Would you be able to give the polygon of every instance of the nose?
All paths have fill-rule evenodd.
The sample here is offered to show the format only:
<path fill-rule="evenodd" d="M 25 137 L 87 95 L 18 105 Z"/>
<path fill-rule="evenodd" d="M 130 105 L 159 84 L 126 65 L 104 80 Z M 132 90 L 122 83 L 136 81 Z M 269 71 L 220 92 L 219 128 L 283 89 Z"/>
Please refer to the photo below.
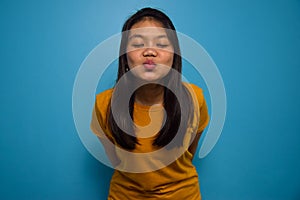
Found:
<path fill-rule="evenodd" d="M 146 57 L 156 57 L 157 55 L 157 51 L 153 48 L 146 48 L 143 53 L 143 56 Z"/>

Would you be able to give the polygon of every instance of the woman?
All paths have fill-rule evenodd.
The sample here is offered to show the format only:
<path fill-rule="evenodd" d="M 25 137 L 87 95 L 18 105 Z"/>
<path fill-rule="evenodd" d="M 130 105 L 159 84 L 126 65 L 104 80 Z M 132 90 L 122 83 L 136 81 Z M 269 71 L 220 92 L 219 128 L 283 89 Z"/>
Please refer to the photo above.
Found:
<path fill-rule="evenodd" d="M 105 91 L 97 95 L 92 119 L 91 128 L 101 141 L 115 170 L 111 180 L 108 199 L 120 200 L 153 199 L 197 200 L 201 199 L 198 176 L 192 161 L 200 137 L 209 120 L 206 103 L 201 89 L 192 84 L 183 83 L 181 79 L 182 62 L 178 40 L 175 28 L 170 19 L 161 11 L 150 8 L 143 8 L 130 17 L 123 26 L 121 42 L 117 83 L 114 88 Z"/>

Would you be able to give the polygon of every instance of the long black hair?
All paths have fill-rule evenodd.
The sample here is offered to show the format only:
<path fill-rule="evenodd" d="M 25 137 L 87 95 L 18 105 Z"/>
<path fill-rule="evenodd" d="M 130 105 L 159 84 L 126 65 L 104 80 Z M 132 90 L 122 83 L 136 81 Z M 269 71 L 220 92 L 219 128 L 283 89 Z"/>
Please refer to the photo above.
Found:
<path fill-rule="evenodd" d="M 168 144 L 174 139 L 176 135 L 178 136 L 171 146 L 179 146 L 183 144 L 184 135 L 189 123 L 193 117 L 194 106 L 191 96 L 186 87 L 183 85 L 181 77 L 182 67 L 182 59 L 180 53 L 179 43 L 175 28 L 172 22 L 168 16 L 159 10 L 151 8 L 144 8 L 139 10 L 129 18 L 127 20 L 124 24 L 122 30 L 122 35 L 119 54 L 118 72 L 117 83 L 126 72 L 127 74 L 128 66 L 127 56 L 126 54 L 128 39 L 128 33 L 134 24 L 148 18 L 159 22 L 164 26 L 162 27 L 173 31 L 167 31 L 167 36 L 173 45 L 174 51 L 172 69 L 173 69 L 180 73 L 173 73 L 166 78 L 167 82 L 164 87 L 164 96 L 163 105 L 166 112 L 166 116 L 164 116 L 165 122 L 153 143 L 153 145 L 160 147 L 166 146 Z M 135 131 L 130 120 L 133 120 L 134 102 L 134 93 L 129 100 L 129 111 L 131 118 L 126 117 L 128 113 L 128 108 L 120 107 L 117 115 L 112 115 L 111 105 L 108 114 L 108 123 L 113 136 L 119 146 L 128 150 L 133 150 L 138 142 L 134 134 L 127 134 L 124 130 L 128 130 Z M 176 88 L 176 96 L 172 91 L 168 88 Z M 114 101 L 121 101 L 124 99 L 116 97 Z M 180 123 L 183 128 L 179 131 Z M 180 105 L 179 102 L 185 102 Z M 120 122 L 122 123 L 116 123 L 116 121 Z"/>

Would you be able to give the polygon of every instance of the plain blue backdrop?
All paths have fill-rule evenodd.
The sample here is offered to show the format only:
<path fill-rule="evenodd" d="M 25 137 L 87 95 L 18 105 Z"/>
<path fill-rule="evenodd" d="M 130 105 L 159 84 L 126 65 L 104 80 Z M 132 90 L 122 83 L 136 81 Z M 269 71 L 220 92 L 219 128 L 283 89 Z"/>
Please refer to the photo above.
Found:
<path fill-rule="evenodd" d="M 102 164 L 89 154 L 80 141 L 74 123 L 72 113 L 72 90 L 77 71 L 84 59 L 95 46 L 113 34 L 119 33 L 126 18 L 140 8 L 147 6 L 161 9 L 169 15 L 178 30 L 193 38 L 206 49 L 217 65 L 223 78 L 227 94 L 227 117 L 221 137 L 212 152 L 203 159 L 195 158 L 194 163 L 198 170 L 203 200 L 228 199 L 232 200 L 249 199 L 300 199 L 300 171 L 300 127 L 299 118 L 300 86 L 299 82 L 300 68 L 300 0 L 255 0 L 249 1 L 233 0 L 223 1 L 219 0 L 183 1 L 150 0 L 80 1 L 36 1 L 15 1 L 1 0 L 0 5 L 0 42 L 1 58 L 0 89 L 1 93 L 0 106 L 0 199 L 105 199 L 113 170 Z M 209 100 L 209 93 L 204 94 Z M 191 75 L 193 71 L 185 71 Z"/>

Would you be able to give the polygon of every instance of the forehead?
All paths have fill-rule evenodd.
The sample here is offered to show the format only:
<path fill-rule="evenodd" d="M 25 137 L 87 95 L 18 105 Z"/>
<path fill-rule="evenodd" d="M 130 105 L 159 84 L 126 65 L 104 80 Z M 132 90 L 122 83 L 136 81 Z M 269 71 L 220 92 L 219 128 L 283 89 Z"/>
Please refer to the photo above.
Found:
<path fill-rule="evenodd" d="M 163 24 L 157 20 L 150 18 L 144 18 L 143 20 L 139 21 L 136 23 L 132 25 L 131 29 L 139 28 L 148 27 L 158 27 L 163 28 Z"/>
<path fill-rule="evenodd" d="M 134 24 L 131 28 L 129 32 L 129 37 L 135 35 L 140 35 L 146 37 L 156 37 L 164 35 L 166 36 L 166 31 L 163 27 L 162 23 L 158 21 L 151 19 L 146 19 L 144 20 L 143 20 Z"/>

